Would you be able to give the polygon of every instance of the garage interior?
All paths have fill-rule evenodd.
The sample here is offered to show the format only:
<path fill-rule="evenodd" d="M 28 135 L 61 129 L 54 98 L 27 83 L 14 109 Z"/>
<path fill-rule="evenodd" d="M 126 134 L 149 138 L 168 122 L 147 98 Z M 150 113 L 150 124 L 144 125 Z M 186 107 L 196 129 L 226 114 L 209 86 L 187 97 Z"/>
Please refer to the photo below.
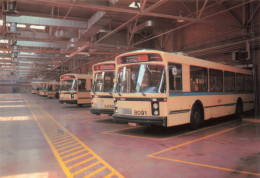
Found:
<path fill-rule="evenodd" d="M 0 8 L 1 12 L 0 21 L 1 36 L 0 43 L 0 177 L 144 177 L 260 177 L 260 171 L 259 100 L 260 60 L 260 0 L 96 0 L 1 0 Z M 67 104 L 61 105 L 57 99 L 49 99 L 30 94 L 32 84 L 47 81 L 59 80 L 60 75 L 68 73 L 88 74 L 92 72 L 92 65 L 103 61 L 114 60 L 119 54 L 142 49 L 152 49 L 169 52 L 181 52 L 189 56 L 224 64 L 252 70 L 254 75 L 255 111 L 244 116 L 242 122 L 231 117 L 226 117 L 207 122 L 202 128 L 191 132 L 187 126 L 180 126 L 167 128 L 136 126 L 113 122 L 112 116 L 107 115 L 91 115 L 89 106 L 79 107 Z M 63 151 L 69 147 L 75 148 L 70 154 Z"/>

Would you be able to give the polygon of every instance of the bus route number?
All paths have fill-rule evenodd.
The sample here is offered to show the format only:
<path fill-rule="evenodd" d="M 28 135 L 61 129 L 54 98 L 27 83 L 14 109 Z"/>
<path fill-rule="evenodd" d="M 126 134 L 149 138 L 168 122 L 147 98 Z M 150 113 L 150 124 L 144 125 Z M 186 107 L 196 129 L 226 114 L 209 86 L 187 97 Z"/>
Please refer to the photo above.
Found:
<path fill-rule="evenodd" d="M 141 110 L 134 110 L 134 115 L 147 115 L 147 111 Z"/>

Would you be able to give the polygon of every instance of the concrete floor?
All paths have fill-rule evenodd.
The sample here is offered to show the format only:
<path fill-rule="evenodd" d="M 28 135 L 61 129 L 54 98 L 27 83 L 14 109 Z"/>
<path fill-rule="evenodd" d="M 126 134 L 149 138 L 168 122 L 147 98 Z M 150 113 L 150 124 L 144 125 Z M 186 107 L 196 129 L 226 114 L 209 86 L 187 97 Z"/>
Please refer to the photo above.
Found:
<path fill-rule="evenodd" d="M 45 98 L 30 94 L 0 94 L 0 177 L 82 177 L 86 176 L 95 177 L 165 177 L 260 177 L 260 143 L 259 124 L 258 120 L 243 119 L 243 122 L 227 117 L 206 122 L 204 126 L 198 130 L 192 131 L 186 126 L 181 126 L 168 128 L 154 127 L 132 127 L 125 124 L 114 123 L 111 116 L 102 115 L 98 116 L 90 114 L 90 107 L 79 107 L 67 104 L 59 104 L 58 100 Z"/>

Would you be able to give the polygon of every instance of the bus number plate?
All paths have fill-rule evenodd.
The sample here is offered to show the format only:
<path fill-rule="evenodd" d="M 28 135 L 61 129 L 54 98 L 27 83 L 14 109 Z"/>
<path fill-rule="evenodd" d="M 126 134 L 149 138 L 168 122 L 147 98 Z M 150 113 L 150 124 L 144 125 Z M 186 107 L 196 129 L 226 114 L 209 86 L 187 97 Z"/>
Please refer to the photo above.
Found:
<path fill-rule="evenodd" d="M 141 110 L 134 110 L 134 115 L 147 115 L 147 111 Z"/>

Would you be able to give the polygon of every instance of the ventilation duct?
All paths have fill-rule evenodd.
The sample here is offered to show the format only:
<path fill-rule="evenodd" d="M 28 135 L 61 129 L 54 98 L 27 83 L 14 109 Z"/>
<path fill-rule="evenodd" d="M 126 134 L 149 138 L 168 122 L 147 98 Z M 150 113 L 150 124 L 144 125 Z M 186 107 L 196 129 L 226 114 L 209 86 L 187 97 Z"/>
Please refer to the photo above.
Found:
<path fill-rule="evenodd" d="M 147 20 L 149 21 L 146 21 L 137 26 L 136 27 L 134 31 L 133 32 L 133 33 L 137 33 L 143 31 L 144 31 L 154 26 L 154 22 L 151 20 Z"/>
<path fill-rule="evenodd" d="M 17 7 L 17 2 L 14 0 L 8 0 L 4 2 L 5 10 L 4 9 L 3 14 L 8 15 L 16 15 L 18 14 Z"/>

